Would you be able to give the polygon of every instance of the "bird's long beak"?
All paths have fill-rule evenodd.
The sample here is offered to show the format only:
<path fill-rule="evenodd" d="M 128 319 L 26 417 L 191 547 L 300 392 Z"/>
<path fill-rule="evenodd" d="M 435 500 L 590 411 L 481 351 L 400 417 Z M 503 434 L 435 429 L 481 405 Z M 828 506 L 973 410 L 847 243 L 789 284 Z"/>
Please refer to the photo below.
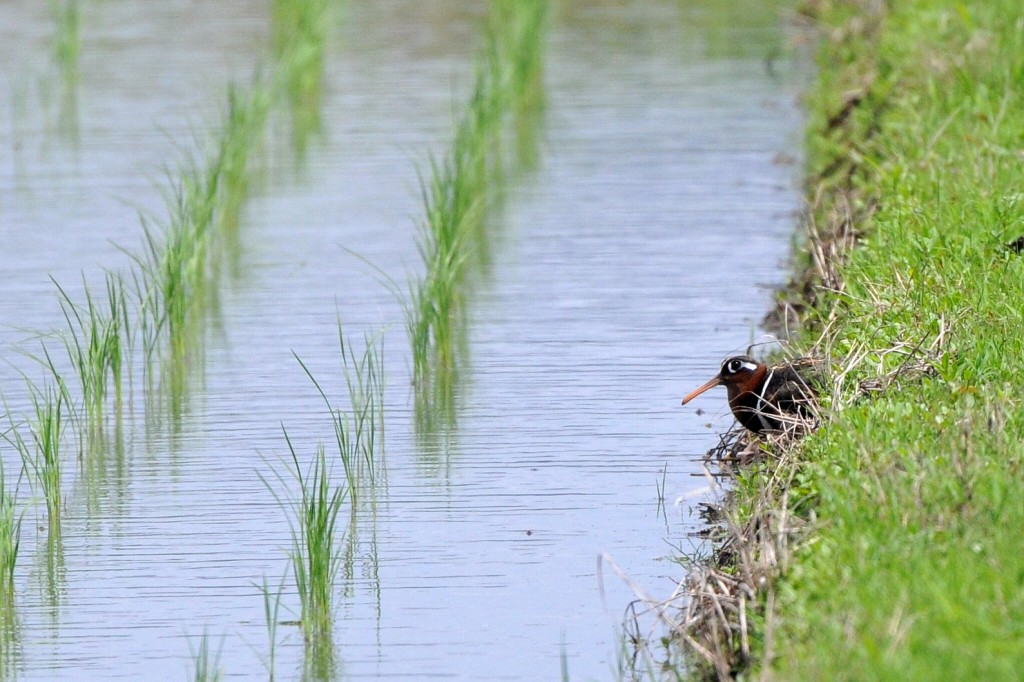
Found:
<path fill-rule="evenodd" d="M 682 400 L 682 405 L 685 405 L 696 397 L 710 389 L 722 384 L 722 380 L 718 375 L 703 385 L 686 396 Z"/>

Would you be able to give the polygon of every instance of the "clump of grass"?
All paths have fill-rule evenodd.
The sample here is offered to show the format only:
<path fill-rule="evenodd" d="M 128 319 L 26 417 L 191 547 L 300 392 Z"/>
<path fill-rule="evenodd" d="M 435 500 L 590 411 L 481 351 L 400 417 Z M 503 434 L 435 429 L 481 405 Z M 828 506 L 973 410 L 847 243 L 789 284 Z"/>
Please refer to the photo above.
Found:
<path fill-rule="evenodd" d="M 241 206 L 248 193 L 251 153 L 262 137 L 270 104 L 270 97 L 263 84 L 257 83 L 248 91 L 233 87 L 229 89 L 227 110 L 211 156 L 206 161 L 189 158 L 174 179 L 167 200 L 169 216 L 162 229 L 156 229 L 144 220 L 145 246 L 142 254 L 135 257 L 139 270 L 134 280 L 140 307 L 139 324 L 148 371 L 157 366 L 165 370 L 164 379 L 173 396 L 182 396 L 188 368 L 202 351 L 201 322 L 216 294 L 216 278 L 226 245 L 234 244 Z"/>
<path fill-rule="evenodd" d="M 0 614 L 7 614 L 13 610 L 15 592 L 14 577 L 20 546 L 22 514 L 16 511 L 17 485 L 12 492 L 8 488 L 2 461 L 0 461 Z M 4 628 L 0 627 L 0 639 L 4 638 Z"/>
<path fill-rule="evenodd" d="M 285 435 L 292 461 L 291 474 L 298 486 L 298 495 L 286 501 L 264 480 L 280 504 L 291 512 L 292 543 L 291 564 L 302 607 L 302 620 L 307 642 L 307 664 L 313 677 L 322 678 L 334 667 L 334 648 L 331 634 L 333 593 L 343 566 L 350 573 L 357 510 L 361 500 L 372 500 L 379 486 L 387 483 L 384 456 L 384 405 L 383 342 L 381 336 L 365 337 L 362 353 L 358 353 L 346 338 L 339 321 L 338 332 L 342 370 L 348 393 L 349 410 L 339 409 L 306 365 L 296 356 L 297 360 L 320 394 L 331 416 L 339 458 L 344 470 L 344 481 L 332 483 L 332 469 L 323 444 L 319 444 L 312 462 L 304 473 L 287 431 Z M 338 515 L 347 501 L 349 505 L 349 543 L 342 542 L 344 534 L 338 524 Z M 269 592 L 264 588 L 268 622 L 276 622 L 276 615 L 271 614 Z M 278 474 L 278 480 L 284 483 L 284 477 Z"/>
<path fill-rule="evenodd" d="M 451 424 L 455 414 L 454 403 L 465 346 L 466 286 L 468 271 L 474 263 L 480 268 L 489 262 L 489 246 L 484 225 L 504 169 L 500 151 L 510 112 L 539 107 L 542 31 L 547 5 L 542 2 L 501 2 L 494 3 L 485 46 L 476 65 L 473 89 L 465 113 L 458 122 L 452 148 L 446 156 L 429 160 L 429 172 L 421 181 L 425 217 L 422 223 L 419 249 L 427 270 L 424 277 L 410 286 L 411 303 L 406 305 L 407 327 L 413 354 L 413 381 L 416 388 L 417 425 L 433 424 L 438 414 Z"/>
<path fill-rule="evenodd" d="M 135 259 L 140 267 L 139 290 L 144 349 L 149 360 L 147 367 L 156 365 L 161 349 L 167 348 L 170 357 L 180 360 L 186 358 L 195 327 L 197 313 L 202 310 L 205 303 L 208 266 L 207 257 L 221 167 L 215 164 L 203 169 L 193 159 L 176 180 L 168 201 L 169 219 L 161 232 L 144 223 L 145 251 Z"/>
<path fill-rule="evenodd" d="M 386 469 L 384 465 L 384 401 L 383 340 L 381 336 L 366 336 L 362 353 L 358 356 L 350 341 L 346 340 L 340 321 L 337 326 L 342 368 L 348 394 L 349 409 L 345 410 L 337 407 L 306 365 L 296 356 L 297 360 L 320 394 L 331 416 L 339 458 L 343 465 L 348 488 L 355 505 L 365 492 L 372 495 L 379 485 L 386 484 Z"/>
<path fill-rule="evenodd" d="M 300 157 L 306 150 L 309 137 L 321 130 L 322 124 L 320 114 L 322 99 L 324 64 L 324 50 L 332 0 L 274 0 L 271 7 L 272 36 L 278 88 L 284 93 L 289 105 L 292 119 L 293 143 Z"/>
<path fill-rule="evenodd" d="M 322 444 L 317 446 L 316 454 L 305 472 L 286 430 L 284 433 L 291 459 L 291 474 L 298 486 L 298 495 L 284 501 L 269 482 L 262 479 L 280 504 L 291 512 L 290 524 L 292 533 L 291 565 L 301 604 L 301 621 L 308 641 L 330 639 L 333 612 L 332 597 L 340 565 L 340 538 L 336 537 L 338 515 L 348 497 L 349 489 L 344 485 L 336 485 L 332 480 L 332 468 L 329 464 Z M 277 473 L 278 480 L 285 485 L 287 480 Z"/>
<path fill-rule="evenodd" d="M 231 85 L 228 92 L 228 106 L 224 124 L 220 133 L 220 144 L 216 163 L 220 177 L 217 210 L 217 231 L 232 254 L 237 253 L 237 232 L 241 208 L 248 196 L 253 162 L 253 153 L 261 142 L 272 100 L 270 90 L 258 80 L 247 90 Z"/>
<path fill-rule="evenodd" d="M 507 79 L 510 84 L 510 99 L 518 159 L 521 164 L 531 166 L 536 162 L 537 150 L 537 133 L 540 119 L 545 109 L 543 42 L 546 34 L 547 10 L 544 0 L 502 0 L 492 5 L 490 25 L 501 50 L 506 56 L 501 60 L 508 72 Z"/>
<path fill-rule="evenodd" d="M 823 346 L 842 361 L 835 395 L 827 403 L 824 424 L 784 460 L 764 461 L 735 480 L 735 523 L 771 543 L 737 543 L 726 573 L 738 577 L 748 556 L 766 569 L 761 578 L 718 602 L 725 616 L 745 614 L 744 630 L 722 617 L 724 674 L 785 679 L 1003 679 L 1016 677 L 1024 664 L 1024 651 L 1017 644 L 1024 629 L 1024 555 L 1020 550 L 1023 414 L 1020 398 L 1024 374 L 1023 262 L 1015 244 L 1024 230 L 1023 171 L 1005 155 L 1018 147 L 1024 120 L 1019 74 L 1024 73 L 1024 41 L 1017 3 L 1006 0 L 971 5 L 913 0 L 905 3 L 815 2 L 807 5 L 824 25 L 819 79 L 812 96 L 812 191 L 823 193 L 825 206 L 851 207 L 846 215 L 817 211 L 815 221 L 858 247 L 818 269 L 832 286 L 815 279 L 805 284 L 814 296 L 799 310 L 826 334 Z"/>
<path fill-rule="evenodd" d="M 29 391 L 34 411 L 34 418 L 25 424 L 16 424 L 8 413 L 11 424 L 5 439 L 14 446 L 21 456 L 25 469 L 32 474 L 33 487 L 38 486 L 46 505 L 50 535 L 59 535 L 61 514 L 63 503 L 61 488 L 61 458 L 70 403 L 67 387 L 54 369 L 55 383 L 47 383 L 41 389 L 29 382 Z M 30 434 L 26 439 L 22 432 L 26 428 Z"/>
<path fill-rule="evenodd" d="M 221 650 L 220 646 L 215 652 L 211 652 L 208 635 L 204 632 L 200 638 L 198 648 L 194 649 L 190 640 L 189 646 L 193 663 L 190 679 L 194 682 L 218 682 L 222 677 L 220 662 Z"/>
<path fill-rule="evenodd" d="M 54 21 L 56 32 L 54 39 L 54 57 L 63 75 L 66 87 L 72 87 L 76 85 L 78 80 L 78 67 L 81 48 L 81 14 L 79 0 L 49 0 L 49 8 Z"/>
<path fill-rule="evenodd" d="M 104 423 L 104 406 L 112 388 L 115 413 L 120 417 L 123 397 L 123 363 L 128 354 L 131 337 L 126 296 L 121 278 L 113 273 L 106 273 L 106 307 L 95 300 L 86 284 L 84 305 L 76 305 L 66 291 L 55 281 L 60 295 L 60 304 L 70 332 L 63 338 L 68 355 L 79 377 L 87 420 L 92 430 L 96 430 Z"/>
<path fill-rule="evenodd" d="M 260 587 L 263 597 L 264 607 L 265 625 L 267 629 L 269 653 L 266 663 L 270 680 L 274 680 L 276 667 L 277 627 L 279 623 L 279 614 L 284 584 L 287 574 L 282 577 L 276 591 L 271 591 L 265 576 Z"/>

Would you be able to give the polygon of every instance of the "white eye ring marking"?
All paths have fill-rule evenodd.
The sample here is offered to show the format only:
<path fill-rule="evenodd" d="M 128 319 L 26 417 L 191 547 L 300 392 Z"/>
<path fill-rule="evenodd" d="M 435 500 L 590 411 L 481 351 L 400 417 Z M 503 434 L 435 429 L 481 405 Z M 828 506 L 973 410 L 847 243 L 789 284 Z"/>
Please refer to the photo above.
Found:
<path fill-rule="evenodd" d="M 749 371 L 756 371 L 757 365 L 751 362 L 738 360 L 735 359 L 728 362 L 726 366 L 726 371 L 731 374 L 735 374 L 739 373 L 741 369 L 745 369 Z"/>

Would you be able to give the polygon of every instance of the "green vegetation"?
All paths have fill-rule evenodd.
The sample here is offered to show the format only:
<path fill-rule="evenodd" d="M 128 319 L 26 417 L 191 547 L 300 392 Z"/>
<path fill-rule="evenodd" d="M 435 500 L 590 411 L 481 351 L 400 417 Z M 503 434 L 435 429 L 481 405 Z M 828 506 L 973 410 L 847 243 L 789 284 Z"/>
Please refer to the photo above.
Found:
<path fill-rule="evenodd" d="M 294 149 L 300 157 L 304 154 L 310 136 L 319 132 L 322 126 L 320 115 L 324 66 L 324 52 L 331 15 L 332 0 L 273 0 L 271 11 L 271 19 L 274 60 L 277 66 L 277 87 L 283 91 L 291 114 Z"/>
<path fill-rule="evenodd" d="M 342 364 L 342 371 L 348 391 L 350 410 L 346 411 L 336 407 L 306 365 L 297 359 L 323 399 L 332 419 L 339 458 L 342 462 L 349 491 L 355 504 L 366 493 L 373 496 L 379 484 L 386 484 L 386 469 L 384 465 L 384 401 L 383 344 L 382 337 L 364 337 L 364 351 L 358 358 L 351 344 L 346 341 L 339 321 L 338 335 Z"/>
<path fill-rule="evenodd" d="M 741 618 L 722 639 L 731 651 L 717 671 L 721 678 L 738 668 L 780 679 L 853 680 L 1017 679 L 1024 666 L 1024 560 L 1020 540 L 1024 519 L 1024 331 L 1024 241 L 1024 166 L 1019 161 L 1024 125 L 1024 29 L 1016 1 L 909 0 L 901 3 L 823 0 L 805 6 L 822 28 L 818 80 L 811 93 L 810 170 L 815 202 L 808 265 L 818 279 L 805 309 L 807 342 L 820 333 L 818 345 L 838 366 L 828 423 L 800 444 L 740 474 L 731 516 L 741 544 L 732 546 L 732 577 L 745 587 L 717 602 Z"/>
<path fill-rule="evenodd" d="M 86 416 L 91 431 L 99 430 L 104 421 L 104 406 L 112 384 L 115 413 L 121 414 L 123 393 L 123 364 L 130 351 L 127 347 L 131 341 L 127 302 L 121 278 L 114 273 L 107 273 L 106 280 L 107 298 L 105 308 L 94 300 L 86 283 L 84 287 L 85 306 L 77 306 L 66 291 L 55 282 L 60 294 L 60 302 L 69 332 L 64 339 L 69 358 L 79 377 Z"/>
<path fill-rule="evenodd" d="M 8 487 L 2 462 L 0 462 L 0 641 L 5 637 L 7 615 L 13 614 L 14 596 L 14 573 L 20 547 L 22 515 L 16 510 L 17 487 L 12 491 Z M 4 645 L 0 644 L 0 650 Z"/>
<path fill-rule="evenodd" d="M 348 393 L 349 410 L 338 408 L 301 358 L 296 358 L 322 398 L 331 417 L 339 458 L 344 470 L 344 480 L 333 482 L 333 467 L 322 444 L 318 444 L 315 455 L 305 472 L 290 438 L 285 434 L 291 458 L 290 475 L 298 485 L 298 494 L 284 500 L 267 480 L 262 479 L 280 505 L 289 512 L 292 532 L 291 566 L 301 603 L 301 620 L 305 637 L 307 674 L 314 679 L 331 679 L 335 666 L 332 631 L 333 613 L 333 594 L 343 569 L 347 585 L 351 583 L 358 539 L 358 522 L 363 508 L 375 513 L 376 496 L 380 486 L 387 484 L 384 456 L 384 404 L 383 343 L 380 336 L 365 337 L 363 351 L 359 355 L 346 339 L 339 321 L 338 336 L 341 353 L 341 368 Z M 269 666 L 273 672 L 273 655 L 280 591 L 274 600 L 264 583 L 265 614 L 272 650 Z M 347 502 L 349 510 L 347 534 L 338 526 L 339 513 Z M 375 543 L 372 550 L 372 572 L 376 575 Z M 286 477 L 275 471 L 278 482 L 288 486 Z"/>
<path fill-rule="evenodd" d="M 275 676 L 276 664 L 277 636 L 277 627 L 280 622 L 279 615 L 282 594 L 286 575 L 281 580 L 276 591 L 272 592 L 264 575 L 260 589 L 263 596 L 265 624 L 267 629 L 268 641 L 268 657 L 266 662 L 269 679 L 273 680 Z"/>
<path fill-rule="evenodd" d="M 336 536 L 338 515 L 348 496 L 348 487 L 332 483 L 332 468 L 327 459 L 324 447 L 320 444 L 308 469 L 305 473 L 290 439 L 285 431 L 292 464 L 291 473 L 298 485 L 298 496 L 283 501 L 268 481 L 264 482 L 281 505 L 291 511 L 292 544 L 291 559 L 294 576 L 301 603 L 301 620 L 307 643 L 321 644 L 331 639 L 333 593 L 340 564 L 339 540 Z M 286 483 L 284 477 L 278 474 L 279 482 Z"/>
<path fill-rule="evenodd" d="M 429 171 L 421 181 L 425 216 L 421 229 L 420 250 L 426 269 L 423 278 L 410 284 L 410 302 L 406 304 L 408 334 L 412 348 L 417 420 L 420 430 L 434 431 L 439 424 L 452 423 L 465 339 L 467 280 L 471 265 L 484 266 L 489 260 L 487 214 L 495 199 L 504 164 L 500 151 L 511 118 L 521 123 L 530 120 L 528 114 L 542 108 L 542 49 L 547 3 L 537 0 L 495 0 L 491 5 L 485 46 L 476 65 L 473 89 L 465 112 L 458 122 L 451 151 L 441 159 L 430 158 Z"/>
<path fill-rule="evenodd" d="M 63 76 L 66 87 L 74 87 L 78 80 L 78 66 L 81 49 L 81 37 L 80 33 L 81 15 L 79 0 L 49 0 L 49 6 L 56 30 L 53 42 L 54 56 Z"/>
<path fill-rule="evenodd" d="M 211 653 L 208 635 L 204 632 L 200 639 L 198 648 L 193 650 L 191 642 L 189 644 L 193 661 L 192 673 L 190 679 L 194 682 L 218 682 L 222 676 L 219 663 L 220 655 L 220 649 Z"/>
<path fill-rule="evenodd" d="M 61 489 L 61 459 L 70 402 L 67 386 L 55 371 L 56 384 L 46 384 L 41 388 L 28 384 L 34 409 L 34 420 L 27 425 L 31 434 L 29 439 L 25 438 L 13 422 L 7 437 L 21 455 L 25 467 L 32 475 L 33 487 L 38 486 L 46 505 L 50 538 L 57 538 L 60 534 L 60 523 L 63 504 Z"/>
<path fill-rule="evenodd" d="M 240 207 L 247 193 L 250 153 L 262 138 L 269 105 L 269 95 L 258 82 L 248 92 L 232 86 L 228 93 L 228 104 L 213 153 L 205 163 L 190 159 L 179 173 L 168 201 L 169 219 L 160 234 L 146 225 L 146 250 L 136 260 L 141 269 L 136 279 L 141 313 L 140 325 L 148 367 L 161 358 L 173 369 L 188 366 L 187 360 L 198 348 L 200 323 L 211 299 L 217 265 L 224 254 L 224 245 L 237 228 Z M 172 374 L 170 383 L 177 385 Z"/>

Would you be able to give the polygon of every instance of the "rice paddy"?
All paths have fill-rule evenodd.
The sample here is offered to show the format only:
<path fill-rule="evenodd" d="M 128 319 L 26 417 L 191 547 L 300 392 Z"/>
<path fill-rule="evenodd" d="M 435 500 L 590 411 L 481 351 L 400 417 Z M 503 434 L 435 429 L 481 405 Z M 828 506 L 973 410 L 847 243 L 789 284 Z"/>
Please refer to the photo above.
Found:
<path fill-rule="evenodd" d="M 288 3 L 159 3 L 142 12 L 129 3 L 80 3 L 77 102 L 81 144 L 69 145 L 35 120 L 32 84 L 12 126 L 11 165 L 0 165 L 0 226 L 11 261 L 0 299 L 0 389 L 8 407 L 0 456 L 7 477 L 0 503 L 0 543 L 13 548 L 0 647 L 0 677 L 43 679 L 243 676 L 282 679 L 415 675 L 434 677 L 520 670 L 523 678 L 600 676 L 619 647 L 594 587 L 594 549 L 607 549 L 642 572 L 663 551 L 677 480 L 678 414 L 659 414 L 651 401 L 664 392 L 645 369 L 673 354 L 680 330 L 664 321 L 682 214 L 658 203 L 687 185 L 679 165 L 693 120 L 676 112 L 692 85 L 679 75 L 681 31 L 662 16 L 671 1 L 641 11 L 555 12 L 544 2 L 344 4 L 331 0 Z M 765 191 L 767 150 L 743 141 L 744 168 L 722 182 Z M 414 272 L 401 301 L 353 261 L 354 252 L 392 281 Z M 121 653 L 116 661 L 95 652 L 100 622 Z M 746 131 L 772 118 L 750 103 L 735 128 Z M 14 0 L 13 25 L 53 16 Z M 23 46 L 0 26 L 0 64 Z M 736 92 L 757 65 L 742 64 L 728 92 Z M 632 44 L 637 24 L 648 27 L 651 48 Z M 446 439 L 443 466 L 425 437 Z M 650 528 L 631 511 L 661 509 Z M 736 286 L 771 278 L 755 267 Z M 768 87 L 749 99 L 758 104 L 776 93 Z M 417 367 L 416 334 L 428 362 Z M 623 598 L 610 586 L 610 612 Z"/>

